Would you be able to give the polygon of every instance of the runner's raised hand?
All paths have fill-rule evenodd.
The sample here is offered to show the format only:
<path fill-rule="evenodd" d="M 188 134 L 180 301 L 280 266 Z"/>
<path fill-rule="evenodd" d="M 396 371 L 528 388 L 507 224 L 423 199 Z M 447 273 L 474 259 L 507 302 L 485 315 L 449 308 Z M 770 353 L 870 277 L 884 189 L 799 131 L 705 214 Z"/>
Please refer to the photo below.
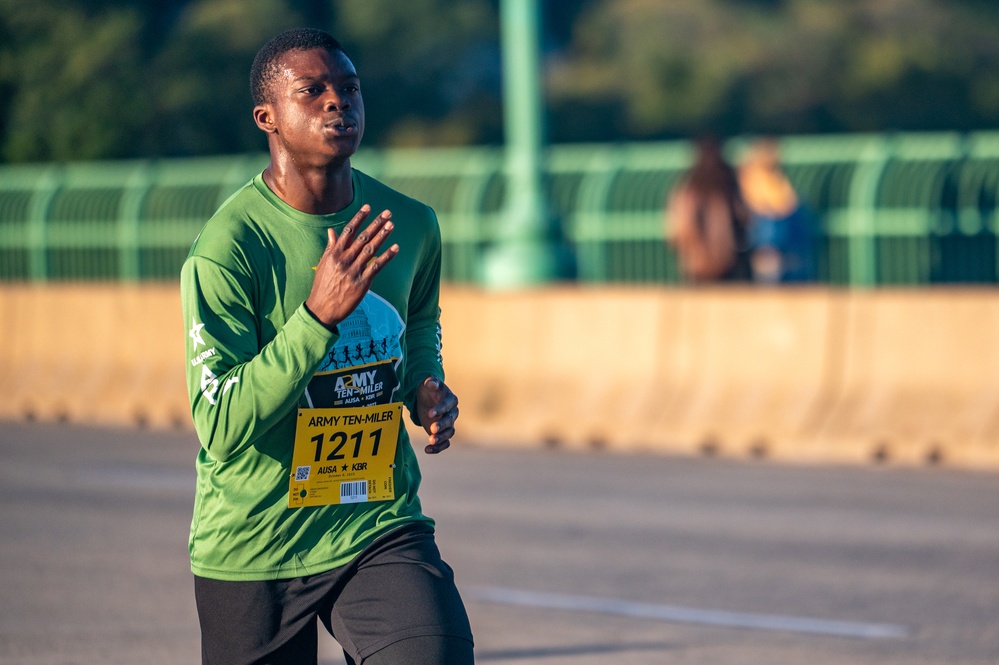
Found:
<path fill-rule="evenodd" d="M 328 229 L 328 243 L 317 265 L 311 292 L 305 303 L 306 308 L 326 327 L 332 329 L 347 317 L 357 306 L 367 293 L 375 276 L 399 252 L 399 245 L 393 244 L 383 254 L 375 255 L 394 227 L 391 221 L 391 211 L 384 210 L 362 231 L 357 231 L 370 214 L 371 208 L 365 203 L 342 230 L 339 237 L 332 228 Z"/>

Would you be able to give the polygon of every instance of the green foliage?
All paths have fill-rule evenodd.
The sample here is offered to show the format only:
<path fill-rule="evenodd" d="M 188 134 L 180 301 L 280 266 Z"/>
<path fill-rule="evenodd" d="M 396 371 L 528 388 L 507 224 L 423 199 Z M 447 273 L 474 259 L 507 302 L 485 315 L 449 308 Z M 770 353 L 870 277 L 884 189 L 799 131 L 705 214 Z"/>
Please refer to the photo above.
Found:
<path fill-rule="evenodd" d="M 152 111 L 149 100 L 139 93 L 142 73 L 131 65 L 138 55 L 139 18 L 134 11 L 126 10 L 109 14 L 88 15 L 76 7 L 57 3 L 6 2 L 2 30 L 10 39 L 4 41 L 0 71 L 3 87 L 13 92 L 3 97 L 2 108 L 5 139 L 2 149 L 4 157 L 12 161 L 59 159 L 69 156 L 79 159 L 122 156 L 128 153 L 128 144 L 137 140 L 139 123 Z"/>
<path fill-rule="evenodd" d="M 266 143 L 252 121 L 247 75 L 255 52 L 267 39 L 284 29 L 305 25 L 331 30 L 345 45 L 361 72 L 369 112 L 366 144 L 461 144 L 500 139 L 498 31 L 495 0 L 349 0 L 321 2 L 300 0 L 59 0 L 42 3 L 31 0 L 0 0 L 0 159 L 7 161 L 72 160 L 121 157 L 213 154 L 264 150 Z"/>
<path fill-rule="evenodd" d="M 994 126 L 999 110 L 999 17 L 993 3 L 945 0 L 774 0 L 770 1 L 728 0 L 610 0 L 592 3 L 577 22 L 568 51 L 553 62 L 549 82 L 556 140 L 587 140 L 588 123 L 575 121 L 572 116 L 602 108 L 606 125 L 631 138 L 674 136 L 706 131 L 729 133 L 971 129 Z"/>
<path fill-rule="evenodd" d="M 251 58 L 262 43 L 281 30 L 302 24 L 328 29 L 342 41 L 361 73 L 368 115 L 366 145 L 432 145 L 497 143 L 502 140 L 498 0 L 0 0 L 0 160 L 10 162 L 229 153 L 264 150 L 265 142 L 251 120 L 247 77 Z M 541 0 L 547 21 L 545 51 L 550 137 L 556 141 L 594 141 L 676 137 L 706 131 L 724 134 L 993 128 L 999 115 L 999 14 L 990 0 Z"/>
<path fill-rule="evenodd" d="M 199 0 L 186 4 L 173 23 L 169 36 L 158 51 L 150 57 L 147 88 L 156 98 L 155 116 L 148 119 L 146 152 L 153 154 L 214 154 L 266 149 L 266 144 L 252 120 L 248 75 L 254 54 L 261 45 L 278 32 L 305 23 L 302 14 L 296 11 L 292 3 L 275 0 Z"/>
<path fill-rule="evenodd" d="M 11 92 L 2 99 L 2 154 L 7 161 L 74 160 L 138 156 L 208 154 L 263 148 L 249 115 L 248 69 L 256 48 L 279 28 L 296 25 L 300 19 L 288 5 L 272 0 L 203 0 L 173 4 L 174 12 L 152 12 L 146 3 L 33 2 L 18 0 L 0 0 L 0 25 L 6 38 L 0 56 L 0 86 Z M 149 40 L 161 45 L 150 50 Z"/>
<path fill-rule="evenodd" d="M 498 23 L 496 8 L 487 0 L 406 0 L 342 0 L 336 3 L 335 31 L 360 69 L 366 102 L 368 132 L 393 145 L 456 145 L 499 140 L 502 124 L 500 117 Z"/>

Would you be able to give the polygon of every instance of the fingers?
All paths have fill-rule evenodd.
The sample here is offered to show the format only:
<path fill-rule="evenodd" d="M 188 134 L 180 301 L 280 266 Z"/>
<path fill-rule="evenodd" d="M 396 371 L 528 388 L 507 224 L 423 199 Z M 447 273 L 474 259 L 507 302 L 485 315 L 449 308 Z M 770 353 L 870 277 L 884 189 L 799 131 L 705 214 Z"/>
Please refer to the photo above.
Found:
<path fill-rule="evenodd" d="M 362 279 L 370 282 L 374 277 L 384 266 L 389 261 L 399 252 L 399 246 L 393 243 L 387 250 L 377 257 L 369 261 L 366 266 L 362 275 Z"/>
<path fill-rule="evenodd" d="M 428 377 L 422 387 L 427 392 L 426 397 L 431 401 L 432 405 L 426 412 L 427 420 L 425 428 L 429 436 L 429 444 L 425 448 L 426 453 L 435 454 L 447 449 L 455 432 L 454 425 L 459 413 L 457 398 L 448 386 L 435 377 Z"/>
<path fill-rule="evenodd" d="M 362 282 L 370 282 L 386 263 L 399 253 L 399 245 L 392 245 L 383 254 L 375 256 L 394 228 L 391 218 L 391 211 L 385 210 L 376 216 L 365 229 L 358 229 L 370 215 L 371 207 L 365 203 L 341 231 L 338 237 L 332 228 L 328 228 L 328 243 L 325 254 Z"/>
<path fill-rule="evenodd" d="M 348 262 L 352 261 L 356 253 L 350 251 L 355 244 L 354 239 L 358 226 L 363 223 L 370 213 L 370 206 L 365 203 L 342 230 L 339 237 L 333 227 L 327 228 L 328 243 L 323 255 L 339 256 Z M 390 212 L 385 210 L 382 214 L 390 217 Z"/>
<path fill-rule="evenodd" d="M 359 229 L 369 217 L 372 209 L 368 204 L 364 204 L 341 231 L 339 242 L 342 250 L 347 253 L 352 249 L 359 252 L 370 240 L 377 237 L 381 229 L 391 220 L 392 214 L 389 210 L 384 210 L 375 217 L 365 229 Z"/>
<path fill-rule="evenodd" d="M 431 409 L 428 414 L 430 419 L 431 431 L 432 433 L 453 425 L 458 416 L 458 408 L 457 399 L 451 394 L 452 399 Z"/>
<path fill-rule="evenodd" d="M 455 429 L 452 423 L 446 426 L 441 425 L 432 427 L 433 431 L 428 440 L 431 446 L 438 445 L 450 440 L 455 435 Z"/>
<path fill-rule="evenodd" d="M 425 452 L 431 454 L 435 454 L 447 449 L 455 433 L 454 420 L 457 416 L 457 410 L 455 409 L 453 415 L 448 415 L 431 424 L 430 429 L 429 443 L 425 448 Z"/>
<path fill-rule="evenodd" d="M 366 228 L 357 233 L 356 237 L 350 244 L 350 250 L 354 250 L 358 253 L 362 253 L 368 250 L 368 253 L 372 253 L 384 240 L 393 227 L 391 220 L 391 211 L 385 210 L 378 214 Z M 351 235 L 355 232 L 352 230 Z"/>
<path fill-rule="evenodd" d="M 436 454 L 441 452 L 447 449 L 450 445 L 450 441 L 446 440 L 439 444 L 433 444 L 425 446 L 425 452 L 429 454 Z"/>
<path fill-rule="evenodd" d="M 357 231 L 358 227 L 367 217 L 370 212 L 370 207 L 365 205 L 344 228 L 340 236 L 340 255 L 344 261 L 358 267 L 362 281 L 370 281 L 399 251 L 398 245 L 392 245 L 383 254 L 375 256 L 394 228 L 391 218 L 391 212 L 386 210 L 381 213 L 363 230 Z"/>
<path fill-rule="evenodd" d="M 390 211 L 386 210 L 379 214 L 365 228 L 360 227 L 369 219 L 371 207 L 364 204 L 338 234 L 331 228 L 327 229 L 327 245 L 316 266 L 312 289 L 305 303 L 310 312 L 326 327 L 333 328 L 348 315 L 364 297 L 376 275 L 400 250 L 399 245 L 393 245 L 381 254 L 377 253 L 393 229 Z"/>
<path fill-rule="evenodd" d="M 345 242 L 350 242 L 359 227 L 367 218 L 370 215 L 371 209 L 368 204 L 364 204 L 342 230 L 340 237 L 345 238 Z"/>
<path fill-rule="evenodd" d="M 435 377 L 430 377 L 423 382 L 427 388 L 431 391 L 434 401 L 433 406 L 429 409 L 428 414 L 431 423 L 435 423 L 448 420 L 450 425 L 457 418 L 458 410 L 458 399 L 448 386 Z"/>

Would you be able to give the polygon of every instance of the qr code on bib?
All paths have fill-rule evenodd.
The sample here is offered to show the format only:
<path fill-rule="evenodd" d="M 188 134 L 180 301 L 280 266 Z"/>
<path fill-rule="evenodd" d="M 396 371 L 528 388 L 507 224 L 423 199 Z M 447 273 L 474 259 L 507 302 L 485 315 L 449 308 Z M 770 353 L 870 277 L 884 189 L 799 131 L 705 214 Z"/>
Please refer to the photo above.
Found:
<path fill-rule="evenodd" d="M 309 479 L 311 468 L 310 466 L 300 466 L 296 468 L 295 481 L 304 481 Z"/>

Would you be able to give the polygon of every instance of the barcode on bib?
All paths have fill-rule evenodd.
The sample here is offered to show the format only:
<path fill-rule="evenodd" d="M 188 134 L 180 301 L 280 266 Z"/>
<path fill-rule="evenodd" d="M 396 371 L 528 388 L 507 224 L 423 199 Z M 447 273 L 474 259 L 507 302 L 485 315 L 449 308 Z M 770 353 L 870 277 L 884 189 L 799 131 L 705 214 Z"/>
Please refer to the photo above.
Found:
<path fill-rule="evenodd" d="M 345 481 L 340 484 L 340 500 L 341 504 L 350 503 L 368 502 L 368 484 L 367 480 L 360 480 L 358 481 Z"/>

